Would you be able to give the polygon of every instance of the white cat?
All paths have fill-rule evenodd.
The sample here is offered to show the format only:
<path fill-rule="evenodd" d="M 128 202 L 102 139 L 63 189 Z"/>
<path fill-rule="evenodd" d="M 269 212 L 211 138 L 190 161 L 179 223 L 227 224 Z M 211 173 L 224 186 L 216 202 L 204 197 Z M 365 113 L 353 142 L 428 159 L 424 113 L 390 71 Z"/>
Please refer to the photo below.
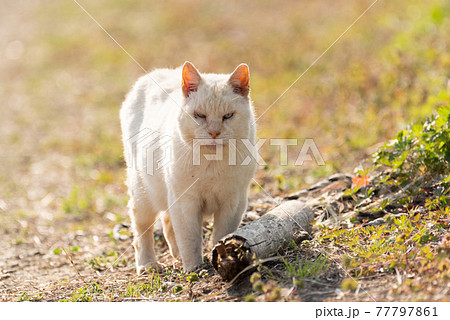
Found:
<path fill-rule="evenodd" d="M 120 113 L 127 168 L 127 183 L 130 195 L 129 210 L 134 231 L 134 243 L 137 273 L 141 273 L 145 268 L 157 266 L 154 248 L 153 224 L 162 213 L 163 230 L 172 255 L 176 258 L 181 257 L 185 271 L 192 271 L 202 263 L 202 219 L 213 216 L 214 221 L 212 238 L 213 244 L 224 236 L 236 230 L 247 207 L 247 193 L 250 181 L 255 172 L 256 164 L 254 151 L 256 132 L 253 109 L 249 95 L 249 71 L 246 64 L 239 65 L 231 75 L 215 74 L 200 74 L 191 63 L 186 62 L 182 67 L 174 70 L 160 69 L 140 78 L 125 99 Z M 160 169 L 154 160 L 169 156 L 171 160 Z M 218 154 L 219 147 L 223 152 L 222 159 L 207 160 L 208 155 Z M 200 152 L 195 161 L 196 149 Z"/>

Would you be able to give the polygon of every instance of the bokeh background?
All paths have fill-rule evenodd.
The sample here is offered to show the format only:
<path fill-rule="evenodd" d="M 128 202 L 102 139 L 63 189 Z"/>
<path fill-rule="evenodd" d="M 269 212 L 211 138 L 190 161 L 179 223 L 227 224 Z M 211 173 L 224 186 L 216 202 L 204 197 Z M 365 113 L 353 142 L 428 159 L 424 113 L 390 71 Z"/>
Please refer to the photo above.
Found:
<path fill-rule="evenodd" d="M 127 196 L 124 184 L 125 172 L 119 121 L 119 110 L 125 94 L 144 71 L 128 56 L 71 0 L 24 1 L 2 0 L 0 6 L 0 231 L 4 240 L 0 244 L 0 256 L 6 258 L 34 247 L 52 251 L 68 233 L 98 230 L 107 234 L 116 223 L 127 220 L 126 208 Z M 393 1 L 381 0 L 359 21 L 258 121 L 259 138 L 313 138 L 326 162 L 324 167 L 311 162 L 301 167 L 279 165 L 276 149 L 265 148 L 261 151 L 268 165 L 258 171 L 257 180 L 272 196 L 287 194 L 335 172 L 352 172 L 383 142 L 391 138 L 409 123 L 431 115 L 437 106 L 448 100 L 450 71 L 450 3 L 445 0 L 417 0 Z M 250 66 L 252 95 L 257 115 L 261 114 L 371 4 L 373 0 L 274 1 L 209 1 L 79 0 L 80 4 L 148 71 L 162 67 L 177 67 L 187 60 L 193 62 L 201 72 L 229 73 L 242 61 Z M 258 197 L 263 191 L 253 184 L 250 197 Z"/>

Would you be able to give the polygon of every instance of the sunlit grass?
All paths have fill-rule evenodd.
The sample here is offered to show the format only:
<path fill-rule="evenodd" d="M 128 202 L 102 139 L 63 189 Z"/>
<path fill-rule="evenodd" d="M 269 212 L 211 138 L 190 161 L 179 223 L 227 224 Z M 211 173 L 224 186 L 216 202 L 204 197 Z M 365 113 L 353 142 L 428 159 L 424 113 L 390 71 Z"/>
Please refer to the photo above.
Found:
<path fill-rule="evenodd" d="M 387 139 L 404 124 L 427 115 L 440 103 L 449 97 L 446 88 L 449 59 L 447 51 L 450 41 L 446 32 L 449 22 L 445 17 L 450 8 L 443 1 L 423 2 L 409 2 L 407 7 L 391 4 L 380 7 L 375 6 L 339 43 L 268 111 L 259 122 L 259 135 L 263 138 L 313 138 L 325 154 L 332 171 L 348 170 L 367 155 L 366 148 Z M 262 113 L 357 16 L 366 6 L 352 2 L 336 2 L 333 12 L 323 11 L 325 4 L 307 5 L 291 1 L 281 6 L 275 3 L 220 4 L 195 1 L 186 4 L 175 2 L 145 4 L 141 1 L 119 1 L 105 7 L 102 1 L 82 3 L 86 9 L 148 70 L 160 67 L 175 67 L 190 59 L 204 72 L 230 72 L 240 61 L 250 64 L 252 75 L 252 95 L 258 114 Z M 118 110 L 125 93 L 142 71 L 128 56 L 73 3 L 58 2 L 43 11 L 38 10 L 36 17 L 46 22 L 51 14 L 53 23 L 60 24 L 62 28 L 53 28 L 53 24 L 44 23 L 39 31 L 44 57 L 32 65 L 49 75 L 55 75 L 60 89 L 67 90 L 71 101 L 59 117 L 64 121 L 69 120 L 74 109 L 90 109 L 86 116 L 94 118 L 77 124 L 80 131 L 75 133 L 75 127 L 70 128 L 71 135 L 77 139 L 54 141 L 49 145 L 66 150 L 77 158 L 76 163 L 83 165 L 104 164 L 114 170 L 121 164 L 121 149 L 118 121 Z M 35 93 L 47 94 L 47 86 L 39 83 L 39 78 L 29 75 Z M 312 162 L 301 173 L 318 169 Z M 262 149 L 270 160 L 275 157 L 271 151 Z M 102 134 L 107 127 L 113 129 L 113 134 Z M 52 61 L 51 66 L 44 65 L 44 61 Z M 93 131 L 94 124 L 101 134 Z M 104 117 L 109 121 L 95 121 Z M 260 21 L 274 22 L 261 24 Z"/>

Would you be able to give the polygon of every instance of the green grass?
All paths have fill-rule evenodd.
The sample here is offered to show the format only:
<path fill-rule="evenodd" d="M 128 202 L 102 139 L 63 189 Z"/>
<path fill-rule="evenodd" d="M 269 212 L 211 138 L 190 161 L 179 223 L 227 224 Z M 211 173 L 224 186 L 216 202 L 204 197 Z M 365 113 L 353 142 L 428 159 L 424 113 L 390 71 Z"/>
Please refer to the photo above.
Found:
<path fill-rule="evenodd" d="M 382 8 L 375 6 L 369 15 L 363 19 L 295 86 L 261 119 L 259 129 L 262 138 L 297 138 L 313 137 L 327 156 L 329 164 L 333 170 L 350 169 L 356 155 L 359 160 L 367 147 L 385 140 L 405 123 L 425 117 L 438 104 L 448 98 L 446 87 L 450 57 L 447 53 L 450 40 L 447 34 L 449 5 L 442 1 L 423 2 L 412 1 L 405 7 L 393 4 L 384 4 Z M 353 20 L 363 10 L 362 6 L 343 2 L 333 14 L 334 19 L 328 19 L 331 13 L 303 6 L 292 0 L 281 7 L 271 2 L 251 7 L 252 14 L 243 19 L 235 19 L 234 11 L 249 10 L 236 6 L 194 1 L 187 7 L 178 3 L 154 4 L 147 6 L 144 15 L 142 1 L 122 1 L 109 6 L 107 11 L 101 2 L 86 4 L 86 9 L 99 19 L 103 26 L 147 69 L 169 66 L 175 67 L 187 60 L 193 61 L 203 72 L 229 72 L 238 62 L 248 62 L 252 71 L 252 94 L 258 113 L 262 113 Z M 124 53 L 73 4 L 62 2 L 54 5 L 55 19 L 63 21 L 64 29 L 43 28 L 43 43 L 53 64 L 46 74 L 57 73 L 64 66 L 69 84 L 82 77 L 87 84 L 93 82 L 98 85 L 86 88 L 78 103 L 82 108 L 106 118 L 95 117 L 94 126 L 84 123 L 81 137 L 62 140 L 61 148 L 74 147 L 80 165 L 96 167 L 100 165 L 110 171 L 122 163 L 117 111 L 125 93 L 141 71 Z M 264 20 L 274 14 L 284 16 L 285 24 L 266 24 L 254 29 L 255 21 Z M 267 148 L 262 152 L 273 163 L 277 161 L 271 150 Z M 180 19 L 184 9 L 190 11 L 190 19 Z M 289 182 L 282 189 L 298 187 L 299 183 Z M 130 19 L 116 19 L 125 11 Z M 214 54 L 205 56 L 207 48 L 214 48 Z M 227 32 L 219 32 L 224 24 L 229 27 Z M 317 169 L 312 163 L 307 170 Z M 48 16 L 51 10 L 38 15 Z M 192 33 L 198 35 L 191 42 Z M 273 48 L 290 48 L 283 50 Z"/>
<path fill-rule="evenodd" d="M 436 114 L 422 122 L 411 125 L 399 133 L 395 139 L 386 144 L 375 154 L 373 166 L 359 172 L 360 176 L 377 171 L 379 172 L 367 186 L 354 188 L 343 194 L 357 205 L 368 201 L 374 204 L 367 213 L 384 211 L 384 224 L 371 226 L 361 226 L 358 217 L 352 218 L 358 227 L 352 228 L 341 227 L 335 228 L 322 228 L 316 238 L 319 246 L 330 247 L 332 252 L 339 252 L 340 259 L 347 269 L 356 277 L 384 274 L 409 274 L 411 278 L 395 289 L 395 293 L 416 292 L 427 283 L 435 281 L 449 281 L 450 260 L 448 256 L 448 219 L 450 215 L 450 178 L 449 174 L 450 152 L 450 107 L 444 105 L 438 109 Z M 349 280 L 343 283 L 343 288 L 354 289 Z"/>
<path fill-rule="evenodd" d="M 97 283 L 94 282 L 89 285 L 87 285 L 74 291 L 70 297 L 68 298 L 70 299 L 63 299 L 59 301 L 61 302 L 87 302 L 96 301 L 97 298 L 102 296 L 106 293 L 105 292 Z"/>
<path fill-rule="evenodd" d="M 378 4 L 365 16 L 294 86 L 258 121 L 260 138 L 314 138 L 327 163 L 324 168 L 308 161 L 301 167 L 279 167 L 276 148 L 262 148 L 263 157 L 269 164 L 268 169 L 260 172 L 257 177 L 262 186 L 276 193 L 285 193 L 337 171 L 351 170 L 367 156 L 366 148 L 388 139 L 406 124 L 414 120 L 422 120 L 448 98 L 447 82 L 450 63 L 448 30 L 450 5 L 444 0 L 415 1 L 406 4 L 390 3 Z M 103 0 L 83 5 L 146 70 L 162 67 L 175 67 L 190 59 L 203 72 L 229 72 L 240 62 L 249 63 L 251 70 L 252 97 L 258 114 L 262 113 L 340 34 L 366 7 L 358 2 L 338 1 L 332 8 L 324 8 L 321 2 L 305 6 L 295 1 L 289 1 L 280 6 L 274 1 L 255 4 L 219 4 L 196 0 L 187 6 L 178 2 L 148 3 L 142 0 L 107 3 Z M 143 72 L 74 2 L 50 2 L 45 9 L 36 8 L 31 17 L 39 23 L 34 40 L 29 45 L 41 53 L 23 63 L 22 75 L 25 91 L 19 93 L 33 99 L 30 108 L 19 113 L 25 123 L 10 134 L 18 138 L 25 127 L 30 133 L 40 127 L 45 133 L 36 145 L 40 152 L 47 154 L 55 153 L 70 157 L 71 185 L 59 188 L 58 195 L 67 198 L 62 205 L 62 211 L 78 213 L 89 210 L 91 216 L 101 210 L 78 190 L 81 200 L 72 199 L 75 188 L 84 189 L 88 193 L 108 185 L 123 185 L 124 169 L 118 112 L 125 93 Z M 109 201 L 122 205 L 126 196 L 124 188 L 117 188 L 111 194 Z M 276 16 L 283 18 L 276 23 L 259 24 Z M 57 84 L 51 92 L 47 79 L 55 79 Z M 46 103 L 50 92 L 55 101 L 50 106 Z M 252 12 L 244 19 L 235 19 L 244 12 Z M 125 215 L 125 210 L 113 205 L 114 209 Z M 190 20 L 184 18 L 185 10 L 190 13 Z M 293 156 L 300 150 L 293 148 Z"/>
<path fill-rule="evenodd" d="M 413 181 L 422 176 L 432 177 L 428 181 L 441 178 L 442 182 L 442 193 L 439 195 L 444 205 L 448 204 L 445 200 L 449 185 L 450 179 L 449 173 L 450 153 L 450 105 L 437 108 L 437 115 L 429 118 L 423 122 L 414 124 L 403 130 L 398 133 L 397 138 L 384 145 L 376 155 L 375 163 L 379 166 L 387 166 L 390 170 L 386 180 L 394 176 L 397 183 L 404 185 Z M 421 183 L 424 189 L 427 185 L 427 180 Z"/>
<path fill-rule="evenodd" d="M 65 213 L 72 214 L 80 214 L 92 212 L 96 211 L 95 201 L 93 197 L 93 190 L 82 190 L 80 193 L 80 189 L 78 186 L 74 186 L 68 197 L 65 199 L 63 199 L 62 208 Z"/>
<path fill-rule="evenodd" d="M 256 295 L 260 295 L 259 296 L 261 300 L 270 302 L 277 301 L 281 300 L 281 288 L 277 285 L 275 281 L 272 280 L 268 281 L 263 281 L 260 273 L 256 272 L 251 275 L 250 281 L 252 284 L 252 288 L 254 293 L 248 295 L 244 297 L 244 301 L 249 302 L 253 302 L 257 301 Z"/>
<path fill-rule="evenodd" d="M 124 293 L 124 297 L 133 297 L 135 298 L 144 297 L 148 298 L 154 293 L 158 291 L 163 292 L 167 290 L 167 286 L 161 282 L 161 278 L 158 272 L 153 272 L 149 276 L 147 281 L 143 283 L 133 284 L 128 284 Z"/>
<path fill-rule="evenodd" d="M 100 301 L 120 301 L 138 299 L 158 299 L 158 295 L 164 295 L 166 301 L 173 301 L 173 295 L 180 295 L 185 294 L 185 290 L 192 287 L 194 283 L 207 276 L 204 271 L 199 274 L 193 273 L 187 274 L 178 272 L 168 268 L 160 271 L 150 269 L 148 275 L 137 280 L 132 280 L 125 285 L 119 284 L 111 286 L 101 282 L 94 282 L 76 289 L 67 298 L 59 301 L 79 302 Z M 23 293 L 19 298 L 20 301 L 27 301 L 37 298 L 29 297 L 27 293 Z M 114 256 L 112 253 L 108 256 Z"/>
<path fill-rule="evenodd" d="M 329 268 L 329 264 L 328 259 L 324 256 L 320 255 L 314 260 L 312 260 L 308 257 L 299 258 L 298 255 L 294 261 L 288 261 L 287 259 L 283 259 L 283 263 L 285 264 L 287 277 L 291 279 L 294 278 L 297 280 L 307 277 L 315 277 L 327 270 Z"/>
<path fill-rule="evenodd" d="M 329 269 L 331 264 L 327 257 L 321 254 L 315 257 L 305 255 L 299 251 L 297 245 L 293 244 L 289 248 L 285 257 L 282 257 L 282 263 L 273 270 L 269 267 L 261 265 L 258 267 L 258 271 L 253 273 L 250 278 L 250 282 L 252 285 L 252 293 L 245 296 L 243 300 L 247 302 L 262 301 L 285 301 L 287 297 L 282 297 L 282 287 L 287 287 L 303 290 L 305 281 L 316 281 L 320 276 L 324 276 Z"/>
<path fill-rule="evenodd" d="M 20 296 L 18 300 L 17 300 L 18 302 L 31 301 L 36 302 L 40 301 L 44 299 L 44 296 L 41 294 L 40 294 L 33 296 L 29 296 L 28 293 L 24 292 L 20 295 Z"/>
<path fill-rule="evenodd" d="M 120 252 L 113 251 L 113 252 L 106 253 L 106 252 L 102 253 L 102 255 L 91 258 L 88 261 L 88 265 L 93 269 L 97 271 L 103 271 L 110 268 L 115 267 L 115 268 L 120 267 L 124 267 L 128 265 L 127 260 L 123 257 L 121 257 L 121 253 Z"/>
<path fill-rule="evenodd" d="M 387 225 L 377 226 L 370 226 L 358 229 L 323 230 L 320 239 L 320 244 L 327 245 L 337 248 L 345 248 L 348 253 L 343 260 L 345 265 L 352 270 L 356 276 L 373 274 L 377 272 L 393 272 L 396 267 L 402 270 L 408 267 L 408 264 L 417 259 L 424 263 L 430 257 L 430 242 L 438 242 L 443 236 L 445 231 L 441 225 L 431 217 L 423 217 L 419 214 L 411 216 L 404 215 L 399 218 L 392 218 Z"/>

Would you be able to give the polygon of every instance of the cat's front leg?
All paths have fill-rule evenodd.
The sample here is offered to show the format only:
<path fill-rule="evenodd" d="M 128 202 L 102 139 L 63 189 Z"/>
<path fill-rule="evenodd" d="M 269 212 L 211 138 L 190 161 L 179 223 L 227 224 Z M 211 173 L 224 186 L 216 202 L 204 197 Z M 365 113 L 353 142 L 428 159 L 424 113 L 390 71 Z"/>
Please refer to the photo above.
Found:
<path fill-rule="evenodd" d="M 234 232 L 238 227 L 242 219 L 243 214 L 247 208 L 248 201 L 247 198 L 247 193 L 244 189 L 243 193 L 237 196 L 236 195 L 237 199 L 227 199 L 225 203 L 220 206 L 220 210 L 214 213 L 214 221 L 212 237 L 212 241 L 213 245 L 215 244 L 222 238 L 230 233 Z"/>
<path fill-rule="evenodd" d="M 178 201 L 174 203 L 170 209 L 170 216 L 172 223 L 179 252 L 181 256 L 183 264 L 183 268 L 185 272 L 191 271 L 203 263 L 202 254 L 202 217 L 200 209 L 200 199 L 194 198 L 184 194 Z M 169 196 L 169 204 L 173 198 Z"/>
<path fill-rule="evenodd" d="M 153 210 L 148 204 L 142 203 L 135 203 L 135 202 L 132 196 L 128 204 L 134 236 L 133 245 L 135 249 L 135 260 L 137 273 L 140 274 L 150 267 L 156 268 L 158 265 L 155 254 L 154 247 L 153 225 L 157 217 L 157 212 Z"/>

